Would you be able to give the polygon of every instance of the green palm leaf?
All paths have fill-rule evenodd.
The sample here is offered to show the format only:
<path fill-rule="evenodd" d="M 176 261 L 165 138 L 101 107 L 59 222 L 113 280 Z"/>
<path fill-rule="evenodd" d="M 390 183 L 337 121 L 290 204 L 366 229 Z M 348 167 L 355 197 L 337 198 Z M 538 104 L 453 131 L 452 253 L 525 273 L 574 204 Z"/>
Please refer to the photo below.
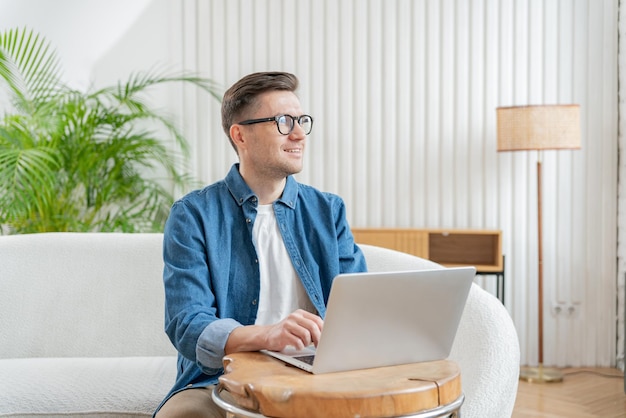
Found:
<path fill-rule="evenodd" d="M 35 111 L 34 106 L 44 103 L 62 87 L 60 80 L 60 66 L 55 52 L 51 50 L 47 41 L 32 31 L 13 29 L 0 34 L 0 74 L 6 82 L 13 96 L 13 105 L 17 108 L 29 112 Z"/>

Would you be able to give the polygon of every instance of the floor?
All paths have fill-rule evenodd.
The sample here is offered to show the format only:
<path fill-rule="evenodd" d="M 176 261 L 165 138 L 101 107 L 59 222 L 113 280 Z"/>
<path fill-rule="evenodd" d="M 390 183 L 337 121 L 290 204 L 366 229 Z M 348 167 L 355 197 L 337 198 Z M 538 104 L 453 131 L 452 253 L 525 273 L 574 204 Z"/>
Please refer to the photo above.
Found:
<path fill-rule="evenodd" d="M 614 418 L 626 418 L 626 395 L 624 391 L 624 375 L 620 370 L 608 368 L 571 368 L 569 369 L 562 369 L 564 376 L 563 382 L 555 383 L 529 383 L 520 380 L 516 402 L 512 418 L 555 418 L 559 417 L 578 418 L 595 418 L 599 417 Z"/>

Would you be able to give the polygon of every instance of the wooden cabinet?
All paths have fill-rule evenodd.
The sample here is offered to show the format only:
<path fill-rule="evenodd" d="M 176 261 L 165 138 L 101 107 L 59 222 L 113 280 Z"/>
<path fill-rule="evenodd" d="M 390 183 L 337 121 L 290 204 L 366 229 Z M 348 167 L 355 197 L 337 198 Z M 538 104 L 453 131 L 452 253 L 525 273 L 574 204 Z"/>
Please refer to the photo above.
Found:
<path fill-rule="evenodd" d="M 408 253 L 431 260 L 448 267 L 474 265 L 479 273 L 498 273 L 503 272 L 502 239 L 501 231 L 496 230 L 416 229 L 398 229 L 388 228 L 376 229 L 368 228 L 352 230 L 356 243 L 375 245 Z"/>

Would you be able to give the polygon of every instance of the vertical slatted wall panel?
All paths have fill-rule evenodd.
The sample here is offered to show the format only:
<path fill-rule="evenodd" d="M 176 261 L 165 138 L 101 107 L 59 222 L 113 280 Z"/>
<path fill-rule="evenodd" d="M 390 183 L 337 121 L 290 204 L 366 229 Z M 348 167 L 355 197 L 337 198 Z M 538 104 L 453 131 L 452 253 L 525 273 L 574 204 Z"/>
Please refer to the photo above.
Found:
<path fill-rule="evenodd" d="M 615 363 L 615 300 L 617 137 L 616 94 L 617 0 L 295 0 L 184 0 L 181 7 L 184 65 L 227 86 L 251 71 L 280 70 L 295 72 L 303 82 L 300 94 L 303 108 L 315 117 L 315 129 L 308 141 L 305 169 L 298 180 L 344 196 L 351 224 L 356 227 L 502 228 L 507 267 L 506 305 L 518 329 L 524 365 L 537 363 L 536 204 L 535 153 L 496 153 L 495 110 L 497 106 L 580 102 L 582 109 L 583 150 L 544 152 L 545 363 L 552 365 L 609 365 Z M 194 162 L 198 176 L 207 183 L 222 178 L 236 158 L 221 129 L 218 104 L 189 94 L 184 105 L 186 128 L 195 139 Z M 479 283 L 493 292 L 494 279 L 480 277 Z"/>

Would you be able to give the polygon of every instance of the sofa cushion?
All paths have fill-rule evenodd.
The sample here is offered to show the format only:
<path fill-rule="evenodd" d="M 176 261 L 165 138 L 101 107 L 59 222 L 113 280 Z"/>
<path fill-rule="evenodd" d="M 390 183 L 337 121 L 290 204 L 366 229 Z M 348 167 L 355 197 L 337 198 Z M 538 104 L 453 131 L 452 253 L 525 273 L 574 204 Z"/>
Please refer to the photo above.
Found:
<path fill-rule="evenodd" d="M 100 418 L 109 417 L 137 417 L 151 416 L 155 409 L 171 388 L 174 382 L 176 371 L 176 356 L 165 357 L 76 358 L 50 358 L 6 359 L 0 360 L 0 417 L 65 417 L 70 415 L 83 417 L 96 416 Z"/>
<path fill-rule="evenodd" d="M 88 233 L 42 233 L 20 235 L 0 236 L 0 303 L 2 320 L 0 324 L 0 358 L 57 357 L 111 357 L 176 355 L 176 351 L 164 333 L 164 302 L 162 246 L 162 234 Z"/>

